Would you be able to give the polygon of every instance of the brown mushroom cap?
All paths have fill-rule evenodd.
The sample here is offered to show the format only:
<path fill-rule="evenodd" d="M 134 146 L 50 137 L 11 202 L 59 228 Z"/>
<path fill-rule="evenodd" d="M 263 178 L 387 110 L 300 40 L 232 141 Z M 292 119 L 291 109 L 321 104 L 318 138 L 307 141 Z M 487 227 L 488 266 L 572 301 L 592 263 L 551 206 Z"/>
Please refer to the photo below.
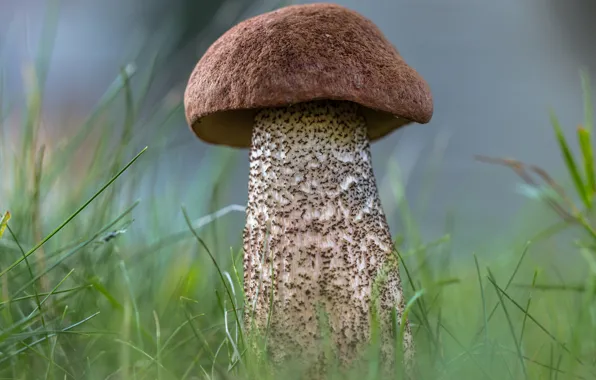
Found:
<path fill-rule="evenodd" d="M 324 99 L 351 101 L 362 105 L 367 119 L 369 139 L 373 141 L 410 122 L 425 123 L 430 121 L 433 111 L 433 102 L 429 86 L 415 70 L 406 64 L 396 49 L 372 22 L 356 12 L 335 4 L 314 4 L 289 6 L 245 20 L 229 30 L 210 46 L 191 74 L 185 93 L 184 102 L 187 121 L 197 136 L 206 142 L 237 147 L 250 147 L 254 112 L 259 108 L 284 106 L 296 103 Z"/>

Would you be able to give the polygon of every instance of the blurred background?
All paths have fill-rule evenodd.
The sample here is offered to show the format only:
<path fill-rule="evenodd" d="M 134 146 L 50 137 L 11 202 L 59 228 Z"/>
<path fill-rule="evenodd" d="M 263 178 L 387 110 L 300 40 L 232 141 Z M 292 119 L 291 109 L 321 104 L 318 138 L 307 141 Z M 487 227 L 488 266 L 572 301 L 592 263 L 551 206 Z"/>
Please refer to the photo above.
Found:
<path fill-rule="evenodd" d="M 44 378 L 137 379 L 214 379 L 205 372 L 217 368 L 242 375 L 238 321 L 230 310 L 242 307 L 241 242 L 248 177 L 248 151 L 209 145 L 198 140 L 187 127 L 181 102 L 188 77 L 205 50 L 231 26 L 247 18 L 291 3 L 285 0 L 0 0 L 0 353 L 0 378 L 28 378 L 27 373 L 46 374 Z M 581 70 L 596 78 L 596 3 L 592 0 L 346 0 L 338 2 L 370 18 L 430 85 L 434 96 L 435 115 L 428 125 L 410 125 L 372 145 L 373 163 L 383 202 L 402 261 L 402 277 L 422 369 L 434 379 L 523 378 L 596 378 L 596 230 L 593 213 L 596 179 L 590 138 L 579 153 L 576 127 L 585 120 Z M 551 207 L 538 199 L 545 187 L 527 187 L 511 168 L 478 161 L 476 155 L 519 160 L 546 170 L 586 214 L 581 214 L 559 197 Z M 576 191 L 550 119 L 549 108 L 554 109 L 586 180 Z M 556 229 L 547 228 L 562 219 L 553 209 L 558 205 L 574 215 Z M 125 172 L 121 171 L 145 146 L 149 146 Z M 194 240 L 184 216 L 198 231 Z M 3 224 L 8 209 L 13 214 L 6 229 Z"/>
<path fill-rule="evenodd" d="M 372 18 L 405 58 L 429 82 L 434 95 L 435 113 L 431 124 L 409 126 L 373 145 L 373 158 L 384 204 L 395 234 L 404 227 L 396 210 L 404 198 L 393 184 L 401 180 L 410 209 L 424 236 L 433 239 L 442 235 L 447 221 L 452 220 L 454 246 L 468 253 L 513 233 L 520 227 L 519 211 L 533 203 L 518 190 L 519 178 L 510 170 L 475 161 L 474 154 L 515 158 L 542 166 L 564 183 L 569 183 L 549 121 L 548 106 L 555 109 L 567 133 L 572 134 L 583 116 L 579 68 L 584 68 L 594 76 L 596 69 L 596 50 L 594 46 L 596 3 L 590 0 L 511 0 L 489 1 L 467 0 L 345 0 L 337 2 Z M 134 126 L 135 146 L 164 147 L 146 170 L 152 196 L 141 193 L 133 194 L 147 202 L 168 202 L 172 207 L 161 213 L 169 228 L 184 228 L 179 206 L 184 203 L 195 218 L 228 204 L 246 203 L 248 167 L 247 151 L 208 146 L 194 137 L 186 125 L 180 103 L 187 78 L 205 49 L 219 36 L 238 21 L 289 3 L 276 0 L 101 0 L 0 0 L 0 56 L 5 99 L 10 99 L 10 113 L 3 118 L 5 143 L 21 128 L 20 113 L 24 109 L 26 93 L 24 81 L 27 64 L 42 56 L 49 64 L 44 88 L 41 134 L 49 150 L 69 139 L 124 69 L 137 73 L 154 66 L 155 77 L 140 114 L 149 118 L 156 109 L 165 105 L 171 107 L 167 131 L 153 128 L 141 118 Z M 243 223 L 242 213 L 230 217 L 236 243 Z M 213 187 L 216 182 L 219 186 L 210 198 L 199 197 L 200 189 Z M 40 44 L 48 36 L 52 53 L 40 53 Z M 55 30 L 44 30 L 44 21 L 54 18 Z M 557 215 L 546 209 L 543 221 L 556 220 Z M 75 181 L 79 174 L 75 166 L 70 180 Z M 220 184 L 221 175 L 226 178 L 225 185 Z M 11 186 L 5 182 L 0 191 Z"/>

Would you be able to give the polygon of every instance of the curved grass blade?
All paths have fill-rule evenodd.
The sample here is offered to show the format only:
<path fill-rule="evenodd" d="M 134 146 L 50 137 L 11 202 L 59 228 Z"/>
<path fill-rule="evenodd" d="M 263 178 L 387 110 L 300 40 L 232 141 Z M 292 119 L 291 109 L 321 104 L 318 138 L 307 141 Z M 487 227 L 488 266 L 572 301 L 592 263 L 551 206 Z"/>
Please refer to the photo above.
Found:
<path fill-rule="evenodd" d="M 31 249 L 22 257 L 14 262 L 7 268 L 0 272 L 0 277 L 4 276 L 7 273 L 18 265 L 42 246 L 54 236 L 76 217 L 81 212 L 90 204 L 118 178 L 149 148 L 145 147 L 123 168 L 103 186 L 87 201 L 80 207 L 59 226 Z"/>
<path fill-rule="evenodd" d="M 592 202 L 594 194 L 596 191 L 596 175 L 594 171 L 594 158 L 591 140 L 591 131 L 583 127 L 579 127 L 577 131 L 579 143 L 581 151 L 584 164 L 584 170 L 586 178 L 585 190 L 587 195 L 591 202 Z"/>
<path fill-rule="evenodd" d="M 0 220 L 0 237 L 1 239 L 3 235 L 9 221 L 11 217 L 11 215 L 9 211 L 7 211 L 2 217 Z"/>
<path fill-rule="evenodd" d="M 64 261 L 92 243 L 100 236 L 119 222 L 136 208 L 140 202 L 137 201 L 125 210 L 112 221 L 104 226 L 92 237 L 74 246 L 57 260 L 56 262 L 49 267 L 42 273 L 37 274 L 36 277 L 23 284 L 20 288 L 13 292 L 12 296 L 13 298 L 4 303 L 0 303 L 0 311 L 6 305 L 16 300 L 16 296 L 24 291 L 32 284 L 40 278 L 62 264 Z M 94 284 L 89 284 L 85 286 L 91 286 Z"/>
<path fill-rule="evenodd" d="M 477 275 L 480 291 L 482 303 L 483 311 L 484 334 L 485 338 L 485 344 L 488 344 L 489 340 L 488 331 L 488 321 L 486 305 L 486 301 L 484 292 L 484 288 L 482 282 L 482 278 L 479 265 L 478 259 L 476 254 L 473 254 L 474 258 Z"/>
<path fill-rule="evenodd" d="M 505 304 L 501 293 L 496 289 L 499 301 L 506 317 L 510 331 L 516 347 L 516 351 L 519 359 L 523 374 L 524 378 L 528 380 L 528 375 L 525 363 L 522 352 L 521 343 L 516 336 L 514 327 L 508 310 Z M 488 273 L 488 277 L 491 283 L 496 287 L 496 281 L 491 271 L 487 267 Z"/>
<path fill-rule="evenodd" d="M 574 159 L 566 139 L 563 133 L 560 123 L 553 110 L 551 108 L 550 115 L 551 123 L 553 127 L 557 140 L 567 168 L 575 186 L 577 192 L 587 209 L 591 208 L 591 201 L 586 193 L 584 183 L 579 171 L 578 167 Z"/>
<path fill-rule="evenodd" d="M 580 364 L 584 364 L 582 360 L 573 354 L 566 345 L 561 342 L 550 332 L 535 318 L 529 313 L 518 303 L 514 300 L 502 289 L 496 284 L 489 275 L 488 279 L 493 285 L 497 291 L 499 293 L 503 295 L 515 306 L 523 313 L 541 330 L 571 356 Z"/>
<path fill-rule="evenodd" d="M 13 358 L 34 346 L 43 342 L 50 338 L 59 335 L 55 333 L 52 333 L 35 341 L 31 343 L 27 346 L 12 353 L 6 356 L 0 357 L 0 364 L 12 359 Z M 71 330 L 74 328 L 79 326 L 95 317 L 101 313 L 99 311 L 67 327 L 61 330 L 60 329 L 60 334 Z"/>
<path fill-rule="evenodd" d="M 208 254 L 212 261 L 226 290 L 228 296 L 232 305 L 232 309 L 234 312 L 237 324 L 241 321 L 237 311 L 237 307 L 233 297 L 232 292 L 229 288 L 225 279 L 222 271 L 214 257 L 204 241 L 201 238 L 195 230 L 184 206 L 182 209 L 183 215 L 188 227 L 193 234 L 196 240 L 201 244 Z M 242 346 L 244 346 L 245 342 L 243 334 L 241 329 L 240 334 L 240 341 Z"/>

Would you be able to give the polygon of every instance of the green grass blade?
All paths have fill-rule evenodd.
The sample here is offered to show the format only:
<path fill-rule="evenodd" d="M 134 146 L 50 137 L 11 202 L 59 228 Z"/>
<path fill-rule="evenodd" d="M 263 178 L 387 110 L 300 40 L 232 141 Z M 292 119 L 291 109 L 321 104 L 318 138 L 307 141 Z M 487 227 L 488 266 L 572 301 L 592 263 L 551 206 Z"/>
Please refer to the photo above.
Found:
<path fill-rule="evenodd" d="M 35 341 L 31 343 L 26 347 L 11 353 L 7 355 L 0 358 L 0 364 L 10 360 L 27 350 L 36 345 L 44 342 L 48 339 L 57 335 L 57 334 L 53 333 L 46 336 Z M 65 328 L 60 331 L 62 333 L 67 332 L 83 324 L 96 317 L 101 312 L 95 312 L 95 313 L 69 326 Z"/>
<path fill-rule="evenodd" d="M 49 362 L 50 365 L 59 369 L 63 372 L 65 376 L 74 380 L 76 377 L 66 369 L 58 364 L 50 357 L 49 357 L 35 348 L 23 341 L 20 342 L 25 346 L 25 348 L 39 356 Z M 48 378 L 47 374 L 46 373 L 46 378 Z"/>
<path fill-rule="evenodd" d="M 434 333 L 434 330 L 431 325 L 428 316 L 428 308 L 427 308 L 423 297 L 416 298 L 416 303 L 420 309 L 422 325 L 427 329 L 429 338 L 436 350 L 440 350 L 440 345 Z M 394 245 L 393 252 L 398 258 L 406 274 L 406 276 L 411 287 L 414 292 L 417 292 L 417 288 L 414 283 L 413 278 L 403 257 L 397 248 Z"/>
<path fill-rule="evenodd" d="M 232 305 L 232 309 L 234 312 L 235 318 L 237 323 L 241 323 L 241 320 L 238 314 L 238 309 L 233 297 L 232 291 L 228 287 L 227 283 L 224 277 L 223 273 L 214 257 L 209 249 L 203 240 L 198 234 L 195 230 L 189 217 L 184 207 L 182 209 L 183 215 L 189 229 L 193 234 L 195 238 L 200 245 L 205 249 L 214 265 L 219 275 L 220 279 L 226 290 L 226 292 Z M 240 337 L 241 346 L 244 346 L 245 340 L 241 330 Z"/>
<path fill-rule="evenodd" d="M 523 319 L 522 324 L 519 341 L 522 342 L 524 337 L 524 335 L 527 319 L 527 314 L 524 314 L 524 318 Z M 532 298 L 532 293 L 530 292 L 526 306 L 525 310 L 529 312 L 531 304 Z M 538 270 L 535 270 L 533 277 L 532 284 L 532 289 L 536 285 L 536 281 L 538 276 Z"/>
<path fill-rule="evenodd" d="M 474 258 L 477 276 L 481 297 L 483 312 L 484 333 L 485 337 L 485 344 L 489 345 L 488 344 L 489 340 L 488 333 L 488 322 L 486 306 L 486 301 L 484 291 L 484 287 L 482 283 L 482 278 L 478 261 L 477 254 L 473 254 Z"/>
<path fill-rule="evenodd" d="M 9 231 L 13 238 L 13 239 L 19 248 L 21 255 L 25 262 L 31 281 L 35 278 L 33 271 L 26 256 L 25 257 L 26 253 L 22 247 L 17 237 L 9 226 L 8 227 Z M 41 317 L 41 322 L 44 329 L 46 326 L 40 299 L 37 288 L 34 282 L 32 287 L 34 292 L 35 300 L 37 305 L 37 309 L 40 311 Z"/>
<path fill-rule="evenodd" d="M 154 357 L 145 351 L 131 343 L 120 339 L 115 339 L 116 342 L 123 344 L 131 348 L 142 355 L 148 359 L 153 363 L 158 366 L 163 370 L 167 372 L 172 376 L 174 375 L 168 369 L 164 367 L 162 363 L 157 360 L 158 359 Z"/>
<path fill-rule="evenodd" d="M 523 355 L 522 350 L 521 344 L 516 335 L 514 327 L 508 310 L 503 300 L 501 293 L 498 289 L 495 289 L 499 298 L 499 301 L 504 312 L 507 320 L 511 335 L 514 341 L 516 349 L 524 377 L 524 378 L 528 379 L 527 371 Z M 494 277 L 491 271 L 487 268 L 489 276 L 488 276 L 492 284 L 496 287 L 496 282 Z"/>
<path fill-rule="evenodd" d="M 478 361 L 475 356 L 451 331 L 443 324 L 441 324 L 441 328 L 449 335 L 464 352 L 474 363 L 477 368 L 483 373 L 486 379 L 494 379 Z"/>
<path fill-rule="evenodd" d="M 401 316 L 399 331 L 400 342 L 403 342 L 405 331 L 407 324 L 407 319 L 410 312 L 417 300 L 425 293 L 425 289 L 419 289 L 410 299 L 407 303 Z"/>
<path fill-rule="evenodd" d="M 531 363 L 549 370 L 551 373 L 554 372 L 556 377 L 558 373 L 567 375 L 571 377 L 579 379 L 588 380 L 588 379 L 580 375 L 578 375 L 559 369 L 560 361 L 556 367 L 550 364 L 546 364 L 538 361 L 532 358 L 527 356 L 523 356 L 525 361 Z M 506 351 L 514 353 L 516 352 L 510 348 L 500 345 L 500 348 Z"/>
<path fill-rule="evenodd" d="M 56 292 L 75 270 L 74 268 L 64 276 L 44 298 L 45 299 L 41 300 L 40 304 L 38 308 L 41 313 L 41 304 L 45 304 L 48 299 L 53 295 L 57 293 Z"/>
<path fill-rule="evenodd" d="M 159 318 L 155 310 L 154 309 L 153 314 L 153 315 L 155 323 L 155 331 L 156 353 L 156 361 L 159 363 L 163 362 L 162 361 L 162 357 L 161 334 L 161 327 L 160 325 Z M 157 366 L 157 380 L 161 380 L 163 375 L 162 376 L 161 366 Z"/>
<path fill-rule="evenodd" d="M 488 279 L 493 285 L 498 292 L 503 295 L 517 308 L 523 313 L 541 330 L 556 343 L 564 350 L 574 358 L 580 365 L 584 363 L 568 349 L 566 345 L 561 342 L 547 329 L 534 317 L 529 313 L 518 303 L 514 300 L 502 289 L 497 285 L 491 277 L 487 277 Z"/>
<path fill-rule="evenodd" d="M 130 302 L 132 303 L 134 315 L 138 343 L 141 349 L 144 349 L 142 336 L 141 329 L 140 314 L 138 306 L 134 292 L 132 287 L 132 283 L 128 274 L 126 266 L 123 260 L 120 260 L 119 265 L 120 269 L 122 273 L 122 277 L 124 278 L 125 284 L 129 294 Z"/>
<path fill-rule="evenodd" d="M 590 194 L 593 195 L 596 191 L 596 175 L 594 171 L 594 158 L 591 137 L 594 126 L 593 111 L 590 80 L 587 71 L 582 70 L 580 74 L 581 78 L 584 106 L 584 126 L 578 130 L 579 136 L 579 140 L 584 160 L 584 167 L 586 174 L 586 178 L 589 186 Z"/>
<path fill-rule="evenodd" d="M 513 272 L 510 277 L 504 289 L 507 291 L 512 283 L 521 266 L 522 263 L 527 254 L 532 243 L 531 241 L 527 241 L 525 246 Z M 486 324 L 490 322 L 500 303 L 496 303 L 493 307 L 491 311 L 488 316 Z M 484 325 L 476 334 L 472 342 L 475 343 L 477 338 L 484 332 Z"/>
<path fill-rule="evenodd" d="M 206 315 L 203 313 L 190 317 L 183 322 L 175 329 L 174 330 L 166 340 L 162 346 L 162 352 L 165 352 L 164 357 L 168 353 L 167 349 L 170 345 L 173 340 L 176 336 L 185 326 L 190 325 L 192 321 L 201 317 L 203 317 Z"/>
<path fill-rule="evenodd" d="M 215 354 L 212 350 L 206 338 L 203 333 L 194 326 L 193 321 L 197 316 L 191 316 L 190 312 L 189 312 L 187 307 L 183 306 L 183 310 L 185 314 L 186 320 L 192 331 L 195 338 L 200 341 L 203 347 L 209 356 L 211 361 L 215 361 Z"/>
<path fill-rule="evenodd" d="M 10 212 L 6 211 L 0 220 L 0 237 L 1 239 L 3 235 L 8 224 L 9 219 L 10 221 L 11 216 Z"/>
<path fill-rule="evenodd" d="M 123 306 L 109 291 L 101 282 L 98 278 L 94 277 L 89 279 L 90 285 L 100 294 L 104 296 L 114 309 L 119 310 L 123 310 L 124 308 Z"/>
<path fill-rule="evenodd" d="M 56 262 L 46 269 L 43 273 L 37 274 L 35 278 L 24 284 L 17 290 L 12 293 L 12 297 L 15 297 L 24 291 L 36 281 L 44 275 L 46 275 L 59 266 L 66 260 L 88 246 L 107 231 L 113 227 L 125 217 L 131 213 L 138 205 L 139 200 L 125 210 L 113 220 L 106 225 L 90 238 L 76 245 L 59 258 Z M 14 298 L 0 305 L 1 306 L 5 304 L 10 304 L 15 298 Z M 92 286 L 91 284 L 86 286 Z"/>
<path fill-rule="evenodd" d="M 17 260 L 7 268 L 0 272 L 0 278 L 22 262 L 26 258 L 33 254 L 36 250 L 42 246 L 54 236 L 76 217 L 82 211 L 117 179 L 148 149 L 145 147 L 123 168 L 103 186 L 86 202 L 80 207 L 60 225 L 55 230 L 45 237 L 42 241 L 38 243 L 21 258 Z"/>
<path fill-rule="evenodd" d="M 553 110 L 550 110 L 550 119 L 564 160 L 577 192 L 587 209 L 591 207 L 591 202 L 585 190 L 585 187 L 578 167 L 574 159 L 566 139 L 563 133 L 560 123 Z"/>
<path fill-rule="evenodd" d="M 531 288 L 535 290 L 550 291 L 561 291 L 578 292 L 580 293 L 585 291 L 586 289 L 584 285 L 578 285 L 556 284 L 534 284 L 536 285 L 528 284 L 514 284 L 514 286 L 524 288 Z"/>
<path fill-rule="evenodd" d="M 594 166 L 594 158 L 591 140 L 591 134 L 590 130 L 582 127 L 579 127 L 577 131 L 581 151 L 583 159 L 585 176 L 586 180 L 585 187 L 586 194 L 590 201 L 590 205 L 593 200 L 594 193 L 596 192 L 596 176 Z"/>
<path fill-rule="evenodd" d="M 80 285 L 82 286 L 78 286 L 62 290 L 58 290 L 51 292 L 40 293 L 37 295 L 41 296 L 56 295 L 67 293 L 76 292 L 81 290 L 90 288 L 92 286 L 90 285 Z M 35 295 L 28 295 L 26 296 L 18 297 L 11 299 L 13 300 L 6 301 L 2 301 L 1 300 L 0 305 L 3 305 L 7 303 L 12 303 L 20 301 L 26 301 L 35 298 Z"/>
<path fill-rule="evenodd" d="M 73 269 L 62 279 L 44 299 L 38 302 L 36 308 L 32 310 L 29 314 L 22 319 L 16 323 L 10 326 L 6 329 L 0 333 L 0 342 L 10 338 L 13 338 L 19 334 L 15 333 L 21 328 L 23 329 L 27 326 L 33 323 L 38 316 L 42 322 L 44 320 L 43 311 L 41 305 L 45 303 L 50 297 L 63 283 L 70 275 L 75 270 Z M 46 328 L 45 323 L 43 323 L 42 326 L 45 331 Z M 46 333 L 46 338 L 48 338 Z"/>

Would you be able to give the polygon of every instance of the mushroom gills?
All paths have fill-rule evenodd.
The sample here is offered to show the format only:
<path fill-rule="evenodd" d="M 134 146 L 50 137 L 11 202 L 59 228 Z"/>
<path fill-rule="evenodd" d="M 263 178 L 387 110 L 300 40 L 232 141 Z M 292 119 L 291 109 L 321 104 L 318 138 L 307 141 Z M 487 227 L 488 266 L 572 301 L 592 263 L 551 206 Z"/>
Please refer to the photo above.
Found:
<path fill-rule="evenodd" d="M 322 100 L 295 104 L 286 107 L 261 109 L 255 114 L 250 155 L 249 194 L 244 240 L 244 275 L 247 300 L 246 317 L 260 329 L 270 325 L 269 346 L 274 347 L 273 360 L 281 361 L 296 353 L 308 361 L 318 357 L 321 337 L 319 311 L 324 310 L 333 342 L 341 361 L 349 362 L 370 338 L 371 310 L 374 301 L 379 309 L 383 331 L 390 329 L 390 315 L 392 308 L 397 308 L 399 318 L 404 306 L 396 258 L 392 252 L 392 240 L 379 198 L 372 166 L 366 121 L 360 105 L 345 101 Z M 382 350 L 391 358 L 390 333 Z M 410 331 L 406 329 L 405 345 L 406 353 L 411 344 Z"/>

